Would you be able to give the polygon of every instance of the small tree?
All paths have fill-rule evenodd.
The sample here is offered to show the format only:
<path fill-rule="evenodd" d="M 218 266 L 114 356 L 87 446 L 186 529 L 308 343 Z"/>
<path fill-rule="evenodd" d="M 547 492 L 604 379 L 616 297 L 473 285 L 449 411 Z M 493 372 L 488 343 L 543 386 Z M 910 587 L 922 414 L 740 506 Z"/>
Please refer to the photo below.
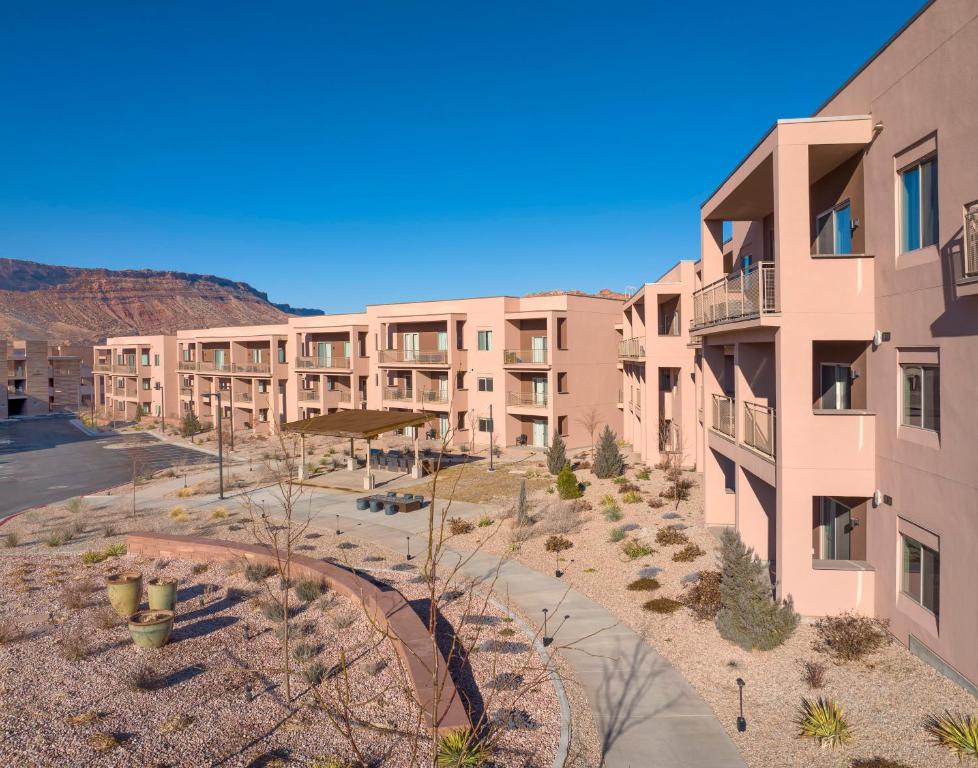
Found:
<path fill-rule="evenodd" d="M 600 422 L 598 412 L 596 408 L 592 407 L 586 411 L 577 419 L 587 432 L 589 437 L 591 452 L 593 458 L 594 450 L 594 436 L 597 431 Z"/>
<path fill-rule="evenodd" d="M 185 437 L 191 437 L 201 431 L 202 427 L 200 422 L 195 413 L 188 411 L 184 416 L 181 422 L 180 431 L 181 436 Z"/>
<path fill-rule="evenodd" d="M 580 488 L 577 478 L 568 462 L 558 473 L 556 485 L 558 494 L 561 499 L 573 499 L 580 498 L 582 494 Z"/>
<path fill-rule="evenodd" d="M 624 461 L 617 444 L 617 435 L 606 425 L 600 436 L 592 470 L 598 478 L 609 478 L 616 477 L 622 474 L 624 470 Z"/>
<path fill-rule="evenodd" d="M 515 526 L 520 527 L 525 526 L 530 524 L 530 520 L 527 505 L 527 496 L 525 479 L 521 479 L 519 489 L 516 505 L 515 516 Z"/>
<path fill-rule="evenodd" d="M 791 635 L 798 623 L 800 617 L 794 612 L 791 597 L 780 603 L 773 598 L 768 568 L 751 549 L 746 546 L 737 532 L 727 529 L 721 535 L 721 557 L 720 610 L 716 618 L 716 625 L 721 637 L 746 649 L 770 650 L 780 645 Z"/>
<path fill-rule="evenodd" d="M 135 411 L 134 421 L 139 424 L 142 420 L 143 413 L 143 409 L 141 405 L 137 404 Z"/>
<path fill-rule="evenodd" d="M 549 472 L 553 475 L 557 475 L 567 463 L 566 448 L 563 439 L 555 428 L 551 443 L 546 452 L 548 468 Z"/>

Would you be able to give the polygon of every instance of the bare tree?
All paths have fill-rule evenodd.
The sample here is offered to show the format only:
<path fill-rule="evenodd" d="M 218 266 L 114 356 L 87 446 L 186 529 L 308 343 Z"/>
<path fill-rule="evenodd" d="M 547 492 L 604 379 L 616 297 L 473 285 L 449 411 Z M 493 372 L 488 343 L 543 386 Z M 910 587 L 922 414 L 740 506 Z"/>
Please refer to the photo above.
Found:
<path fill-rule="evenodd" d="M 678 509 L 680 502 L 688 498 L 693 481 L 685 477 L 683 471 L 685 460 L 686 446 L 681 427 L 675 423 L 662 420 L 660 424 L 660 433 L 659 440 L 662 457 L 661 465 L 664 470 L 668 483 L 665 493 L 666 497 L 675 501 L 676 509 Z"/>
<path fill-rule="evenodd" d="M 594 436 L 600 426 L 600 422 L 598 412 L 595 407 L 591 407 L 576 419 L 585 429 L 589 436 L 592 458 L 594 454 Z"/>
<path fill-rule="evenodd" d="M 143 446 L 139 444 L 135 444 L 127 449 L 131 481 L 132 499 L 132 515 L 134 519 L 137 515 L 137 508 L 136 495 L 137 485 L 143 480 L 147 469 L 147 465 L 145 459 Z"/>

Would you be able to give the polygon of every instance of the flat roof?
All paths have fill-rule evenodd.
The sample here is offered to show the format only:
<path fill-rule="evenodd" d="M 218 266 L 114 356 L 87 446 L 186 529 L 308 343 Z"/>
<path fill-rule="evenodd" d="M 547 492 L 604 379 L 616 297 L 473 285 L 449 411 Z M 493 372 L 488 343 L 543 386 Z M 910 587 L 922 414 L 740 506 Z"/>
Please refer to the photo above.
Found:
<path fill-rule="evenodd" d="M 422 426 L 438 416 L 434 413 L 398 412 L 359 409 L 341 411 L 286 423 L 280 428 L 285 432 L 310 434 L 361 439 L 373 439 L 384 433 L 407 427 Z"/>

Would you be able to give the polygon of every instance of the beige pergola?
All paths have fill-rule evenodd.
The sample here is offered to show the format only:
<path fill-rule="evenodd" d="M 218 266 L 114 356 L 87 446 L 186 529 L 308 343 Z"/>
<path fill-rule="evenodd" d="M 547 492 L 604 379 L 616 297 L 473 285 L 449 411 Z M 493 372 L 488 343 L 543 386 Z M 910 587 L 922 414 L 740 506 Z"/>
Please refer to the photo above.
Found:
<path fill-rule="evenodd" d="M 298 433 L 300 437 L 300 447 L 302 459 L 299 463 L 299 479 L 305 479 L 305 435 L 317 435 L 350 438 L 350 457 L 347 468 L 352 471 L 355 467 L 354 439 L 366 440 L 366 475 L 364 479 L 364 490 L 371 490 L 374 486 L 374 478 L 370 466 L 370 441 L 385 433 L 414 426 L 414 465 L 412 469 L 412 477 L 421 478 L 421 466 L 419 456 L 419 438 L 418 429 L 436 418 L 438 414 L 428 413 L 361 410 L 346 410 L 286 423 L 281 428 L 282 432 Z"/>

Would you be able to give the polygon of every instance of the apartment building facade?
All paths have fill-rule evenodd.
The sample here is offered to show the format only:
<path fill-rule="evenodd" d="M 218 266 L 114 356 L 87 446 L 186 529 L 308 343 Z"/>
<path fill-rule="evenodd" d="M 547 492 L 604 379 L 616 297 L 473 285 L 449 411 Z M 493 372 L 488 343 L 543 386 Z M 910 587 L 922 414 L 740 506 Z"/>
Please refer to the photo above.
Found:
<path fill-rule="evenodd" d="M 291 380 L 287 390 L 287 412 L 301 419 L 345 409 L 367 408 L 370 371 L 369 325 L 366 313 L 290 318 L 287 329 L 291 368 Z"/>
<path fill-rule="evenodd" d="M 106 417 L 114 420 L 129 421 L 136 420 L 138 410 L 141 416 L 178 419 L 179 415 L 176 368 L 176 338 L 168 335 L 153 335 L 108 338 L 105 343 L 94 347 L 92 364 L 95 408 Z"/>
<path fill-rule="evenodd" d="M 978 13 L 969 0 L 939 0 L 929 4 L 811 118 L 779 120 L 701 207 L 702 249 L 690 333 L 701 347 L 696 372 L 704 439 L 703 464 L 707 523 L 735 527 L 769 565 L 778 596 L 791 596 L 801 614 L 823 614 L 851 610 L 888 619 L 895 637 L 973 690 L 978 681 L 978 619 L 973 586 L 978 577 L 978 485 L 974 448 L 978 419 L 970 394 L 978 352 L 978 89 L 948 86 L 978 79 Z"/>
<path fill-rule="evenodd" d="M 37 415 L 55 412 L 77 412 L 91 407 L 91 385 L 83 365 L 86 355 L 81 349 L 51 343 L 47 340 L 1 340 L 0 364 L 7 375 L 0 410 L 0 418 Z"/>

